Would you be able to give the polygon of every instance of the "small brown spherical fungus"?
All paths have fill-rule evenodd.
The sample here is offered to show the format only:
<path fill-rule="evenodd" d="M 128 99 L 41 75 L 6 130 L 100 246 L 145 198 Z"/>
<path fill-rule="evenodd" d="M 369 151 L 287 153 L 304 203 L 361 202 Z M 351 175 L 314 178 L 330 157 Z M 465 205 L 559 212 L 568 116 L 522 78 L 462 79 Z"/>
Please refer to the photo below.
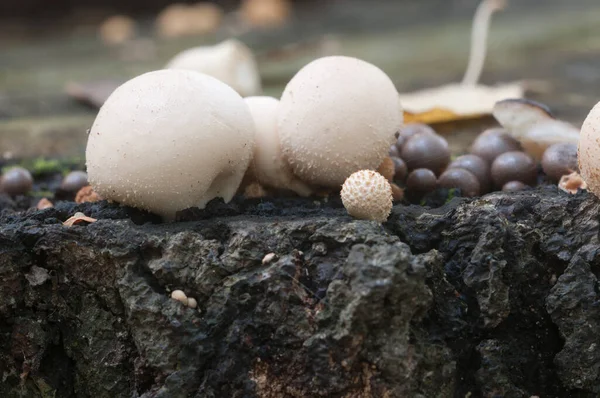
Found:
<path fill-rule="evenodd" d="M 388 155 L 391 157 L 400 157 L 400 151 L 395 143 L 392 146 L 391 144 L 389 151 L 388 150 Z"/>
<path fill-rule="evenodd" d="M 519 181 L 509 181 L 502 186 L 502 191 L 509 192 L 515 192 L 524 190 L 528 188 L 529 188 L 529 186 Z"/>
<path fill-rule="evenodd" d="M 448 169 L 458 168 L 467 170 L 476 176 L 480 185 L 480 194 L 486 193 L 489 191 L 491 183 L 491 178 L 488 163 L 482 158 L 476 155 L 470 154 L 466 154 L 458 157 L 449 164 Z"/>
<path fill-rule="evenodd" d="M 408 123 L 403 125 L 399 131 L 399 135 L 397 139 L 396 146 L 399 150 L 401 150 L 405 142 L 411 137 L 417 134 L 422 133 L 437 134 L 433 128 L 428 125 L 421 123 Z"/>
<path fill-rule="evenodd" d="M 7 171 L 0 180 L 0 191 L 12 196 L 23 195 L 28 193 L 32 189 L 33 183 L 33 179 L 31 174 L 28 170 L 21 167 L 14 167 Z"/>
<path fill-rule="evenodd" d="M 480 184 L 478 178 L 471 172 L 465 169 L 459 168 L 452 168 L 447 170 L 441 174 L 438 180 L 438 186 L 445 188 L 459 188 L 463 196 L 470 197 L 478 196 L 480 193 Z"/>
<path fill-rule="evenodd" d="M 372 170 L 361 170 L 350 175 L 345 181 L 342 187 L 341 194 L 341 198 L 344 206 L 350 215 L 358 219 L 374 220 L 380 222 L 386 221 L 392 209 L 392 189 L 387 179 L 380 174 Z"/>
<path fill-rule="evenodd" d="M 491 174 L 495 187 L 501 187 L 509 181 L 519 181 L 529 185 L 534 185 L 537 177 L 537 167 L 535 162 L 532 157 L 523 152 L 517 151 L 503 153 L 494 160 L 491 169 Z"/>
<path fill-rule="evenodd" d="M 431 192 L 436 189 L 437 185 L 437 178 L 433 171 L 423 168 L 412 170 L 408 176 L 406 182 L 406 188 L 412 196 L 421 196 Z"/>
<path fill-rule="evenodd" d="M 410 170 L 421 168 L 426 168 L 431 170 L 438 176 L 446 167 L 450 160 L 451 153 L 447 141 L 442 137 L 438 135 L 425 132 L 421 132 L 414 135 L 407 140 L 404 144 L 401 151 L 401 157 L 405 162 L 407 166 Z"/>
<path fill-rule="evenodd" d="M 559 143 L 552 145 L 545 151 L 541 162 L 543 170 L 552 180 L 557 181 L 563 176 L 578 170 L 577 157 L 577 144 L 571 143 Z"/>
<path fill-rule="evenodd" d="M 70 192 L 76 193 L 82 188 L 88 185 L 88 180 L 87 173 L 83 171 L 72 171 L 64 177 L 61 185 L 61 189 Z"/>
<path fill-rule="evenodd" d="M 470 153 L 478 156 L 490 164 L 494 161 L 496 157 L 503 153 L 520 150 L 520 145 L 517 140 L 510 136 L 506 130 L 502 128 L 493 128 L 484 131 L 473 142 L 470 149 Z"/>
<path fill-rule="evenodd" d="M 406 178 L 408 173 L 408 169 L 405 162 L 400 158 L 398 157 L 391 157 L 395 167 L 394 180 L 400 182 L 404 182 Z"/>

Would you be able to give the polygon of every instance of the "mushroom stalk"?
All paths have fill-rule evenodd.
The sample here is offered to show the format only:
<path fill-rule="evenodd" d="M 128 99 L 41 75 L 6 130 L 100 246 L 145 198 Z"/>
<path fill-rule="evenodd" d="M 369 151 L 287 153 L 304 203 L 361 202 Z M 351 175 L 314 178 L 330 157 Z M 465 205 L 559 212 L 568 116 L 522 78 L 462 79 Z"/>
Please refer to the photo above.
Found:
<path fill-rule="evenodd" d="M 483 0 L 478 7 L 474 16 L 473 20 L 471 38 L 471 45 L 468 66 L 462 81 L 462 85 L 475 85 L 479 80 L 483 67 L 487 51 L 487 39 L 489 31 L 490 20 L 494 12 L 501 10 L 506 7 L 506 0 Z"/>

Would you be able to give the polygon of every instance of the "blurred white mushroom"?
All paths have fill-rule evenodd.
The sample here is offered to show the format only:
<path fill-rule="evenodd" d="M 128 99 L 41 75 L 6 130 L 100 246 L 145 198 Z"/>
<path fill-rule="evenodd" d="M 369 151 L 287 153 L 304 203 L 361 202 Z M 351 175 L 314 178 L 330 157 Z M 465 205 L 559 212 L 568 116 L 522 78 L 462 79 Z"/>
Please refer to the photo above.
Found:
<path fill-rule="evenodd" d="M 552 145 L 558 143 L 572 143 L 577 144 L 579 141 L 579 130 L 571 124 L 557 119 L 552 115 L 548 108 L 541 104 L 534 101 L 523 99 L 506 99 L 496 103 L 494 107 L 493 114 L 497 121 L 515 138 L 520 142 L 524 150 L 536 160 L 540 162 L 546 149 Z"/>
<path fill-rule="evenodd" d="M 236 39 L 229 39 L 213 46 L 205 46 L 188 49 L 180 53 L 170 60 L 164 68 L 169 69 L 176 69 L 191 70 L 212 76 L 222 81 L 232 87 L 243 97 L 257 95 L 262 91 L 261 81 L 255 57 L 250 48 Z"/>

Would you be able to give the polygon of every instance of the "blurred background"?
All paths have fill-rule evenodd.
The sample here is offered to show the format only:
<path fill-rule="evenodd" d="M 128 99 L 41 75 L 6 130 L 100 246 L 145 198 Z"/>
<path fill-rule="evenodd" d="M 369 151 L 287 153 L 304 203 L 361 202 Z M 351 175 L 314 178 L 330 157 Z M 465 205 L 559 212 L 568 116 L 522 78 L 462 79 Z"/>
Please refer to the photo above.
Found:
<path fill-rule="evenodd" d="M 279 96 L 286 83 L 303 65 L 320 56 L 335 54 L 355 56 L 376 64 L 390 75 L 401 93 L 460 81 L 467 63 L 473 14 L 480 2 L 475 0 L 226 0 L 182 2 L 159 0 L 52 0 L 0 1 L 0 151 L 5 156 L 48 156 L 80 153 L 85 144 L 85 132 L 94 120 L 98 103 L 114 85 L 148 71 L 163 68 L 175 55 L 188 48 L 215 44 L 230 38 L 236 38 L 251 48 L 257 60 L 264 94 Z M 600 96 L 600 5 L 597 0 L 508 0 L 504 10 L 494 15 L 489 32 L 488 51 L 481 82 L 489 85 L 518 80 L 527 80 L 528 97 L 547 103 L 558 116 L 579 125 Z"/>

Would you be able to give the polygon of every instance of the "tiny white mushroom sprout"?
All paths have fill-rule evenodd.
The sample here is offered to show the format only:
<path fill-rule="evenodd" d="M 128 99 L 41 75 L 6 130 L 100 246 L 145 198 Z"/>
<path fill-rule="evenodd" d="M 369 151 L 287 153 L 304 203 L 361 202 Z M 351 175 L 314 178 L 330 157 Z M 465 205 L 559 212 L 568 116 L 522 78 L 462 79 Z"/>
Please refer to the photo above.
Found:
<path fill-rule="evenodd" d="M 90 131 L 86 151 L 86 159 L 89 181 L 94 190 L 103 198 L 150 211 L 160 215 L 167 221 L 173 221 L 177 211 L 196 206 L 202 209 L 212 198 L 221 197 L 227 202 L 232 199 L 250 162 L 254 141 L 254 123 L 247 105 L 233 89 L 215 78 L 195 72 L 179 70 L 162 70 L 143 74 L 123 84 L 110 96 L 99 112 Z"/>
<path fill-rule="evenodd" d="M 284 156 L 295 175 L 310 185 L 338 189 L 353 172 L 364 169 L 376 169 L 387 155 L 390 145 L 395 142 L 403 121 L 402 109 L 395 86 L 389 77 L 377 67 L 365 61 L 345 56 L 329 56 L 313 61 L 301 69 L 287 85 L 282 95 L 278 115 L 278 130 Z"/>
<path fill-rule="evenodd" d="M 309 196 L 312 192 L 311 188 L 301 181 L 294 175 L 289 166 L 283 157 L 277 127 L 277 114 L 279 107 L 279 102 L 276 98 L 263 96 L 244 98 L 254 119 L 255 125 L 255 142 L 253 158 L 249 169 L 251 174 L 261 185 L 277 189 L 285 189 L 290 190 L 302 196 Z"/>
<path fill-rule="evenodd" d="M 374 220 L 380 222 L 386 221 L 391 211 L 393 204 L 392 188 L 387 179 L 375 171 L 371 170 L 360 170 L 348 177 L 342 186 L 341 197 L 343 204 L 349 214 L 358 219 Z"/>
<path fill-rule="evenodd" d="M 191 48 L 178 54 L 167 63 L 165 69 L 176 69 L 191 70 L 212 76 L 226 83 L 243 96 L 251 96 L 260 94 L 262 90 L 261 81 L 255 56 L 245 44 L 235 39 L 230 39 L 214 45 Z"/>

